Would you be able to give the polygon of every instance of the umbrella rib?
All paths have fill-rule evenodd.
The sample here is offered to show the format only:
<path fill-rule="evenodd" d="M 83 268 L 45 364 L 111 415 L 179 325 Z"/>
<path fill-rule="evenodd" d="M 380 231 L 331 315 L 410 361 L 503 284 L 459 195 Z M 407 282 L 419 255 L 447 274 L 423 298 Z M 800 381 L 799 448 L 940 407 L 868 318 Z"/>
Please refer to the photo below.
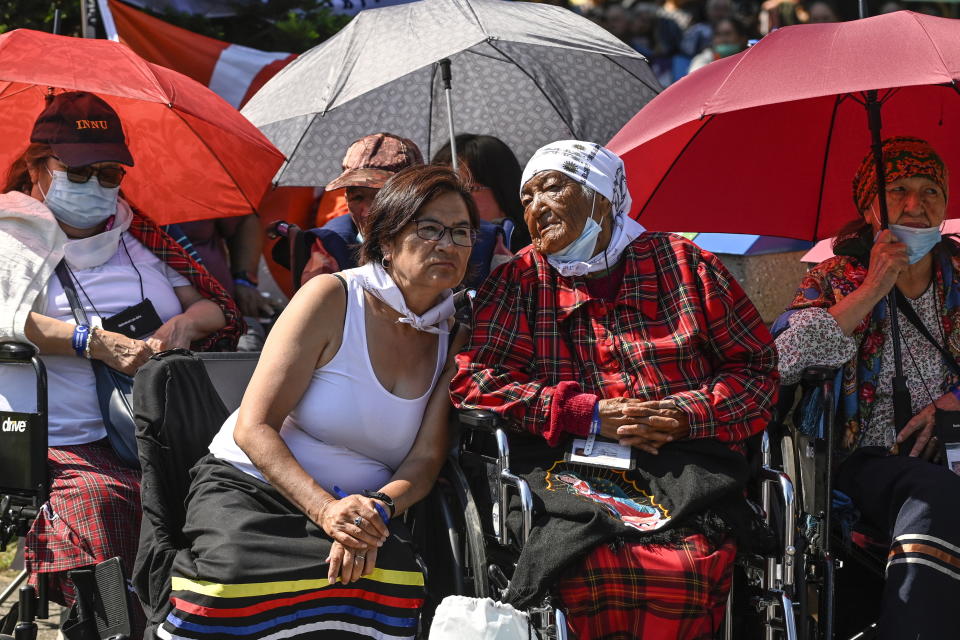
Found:
<path fill-rule="evenodd" d="M 318 116 L 316 113 L 310 115 L 310 121 L 307 123 L 294 148 L 289 155 L 285 154 L 285 158 L 283 166 L 280 169 L 276 178 L 273 182 L 274 187 L 279 186 L 283 175 L 290 165 L 297 151 L 304 140 L 309 129 Z"/>
<path fill-rule="evenodd" d="M 526 75 L 543 96 L 566 127 L 572 136 L 576 135 L 571 124 L 564 118 L 559 109 L 552 99 L 548 96 L 545 90 L 529 72 L 516 62 L 513 58 L 503 51 L 495 46 L 491 40 L 486 40 L 487 44 L 499 53 L 524 74 Z"/>
<path fill-rule="evenodd" d="M 716 116 L 709 115 L 707 120 L 685 144 L 683 148 L 672 161 L 670 165 L 661 177 L 656 186 L 647 199 L 643 207 L 638 214 L 637 219 L 643 214 L 659 190 L 666 179 L 685 152 L 710 122 L 714 120 Z"/>
<path fill-rule="evenodd" d="M 925 26 L 920 20 L 918 15 L 911 13 L 910 15 L 917 23 L 920 28 L 927 37 L 936 52 L 944 70 L 949 77 L 950 70 L 945 61 L 942 52 L 935 39 L 930 35 Z M 951 77 L 951 82 L 955 79 Z"/>
<path fill-rule="evenodd" d="M 20 94 L 30 90 L 39 86 L 40 85 L 27 85 L 9 93 L 5 93 L 2 95 L 0 95 L 0 100 L 6 99 Z"/>
<path fill-rule="evenodd" d="M 838 94 L 836 98 L 831 118 L 823 157 L 820 184 L 816 214 L 813 229 L 813 241 L 817 240 L 818 231 L 821 217 L 828 160 L 838 111 L 841 103 L 847 94 Z"/>
<path fill-rule="evenodd" d="M 183 122 L 210 153 L 210 154 L 216 161 L 237 187 L 237 189 L 251 208 L 251 212 L 256 213 L 257 209 L 247 196 L 242 189 L 239 188 L 239 183 L 227 168 L 202 136 L 200 136 L 187 120 L 173 107 L 169 107 L 178 118 Z"/>
<path fill-rule="evenodd" d="M 606 54 L 602 54 L 602 56 L 621 69 L 633 77 L 649 89 L 656 95 L 658 95 L 662 92 L 662 88 L 658 89 L 650 85 L 642 78 L 633 73 L 632 71 L 618 62 L 617 60 Z M 644 57 L 645 60 L 649 67 L 649 61 Z"/>

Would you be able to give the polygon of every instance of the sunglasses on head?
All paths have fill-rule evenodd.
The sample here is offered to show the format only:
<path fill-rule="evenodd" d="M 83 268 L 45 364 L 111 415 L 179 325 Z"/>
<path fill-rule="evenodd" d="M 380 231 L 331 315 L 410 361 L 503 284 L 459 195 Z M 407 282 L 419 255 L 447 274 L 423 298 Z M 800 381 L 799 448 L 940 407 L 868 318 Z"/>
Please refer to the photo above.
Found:
<path fill-rule="evenodd" d="M 111 166 L 95 167 L 91 165 L 75 167 L 66 167 L 65 171 L 70 182 L 77 183 L 87 183 L 95 174 L 101 187 L 108 188 L 118 188 L 127 172 L 122 167 L 116 166 Z"/>

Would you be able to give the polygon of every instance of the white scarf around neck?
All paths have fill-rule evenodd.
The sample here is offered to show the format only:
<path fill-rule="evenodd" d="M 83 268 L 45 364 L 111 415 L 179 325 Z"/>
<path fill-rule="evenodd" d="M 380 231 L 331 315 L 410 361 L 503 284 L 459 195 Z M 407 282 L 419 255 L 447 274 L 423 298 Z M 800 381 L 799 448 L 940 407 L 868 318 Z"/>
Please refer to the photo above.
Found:
<path fill-rule="evenodd" d="M 401 315 L 397 322 L 410 325 L 420 331 L 440 335 L 449 334 L 449 325 L 447 321 L 455 314 L 455 308 L 452 290 L 448 289 L 441 294 L 441 302 L 421 315 L 414 314 L 408 307 L 401 291 L 392 278 L 380 264 L 375 262 L 370 262 L 351 270 L 357 277 L 362 288 L 369 292 Z"/>
<path fill-rule="evenodd" d="M 549 264 L 564 277 L 579 276 L 607 269 L 618 262 L 627 246 L 645 232 L 645 228 L 637 222 L 625 214 L 619 214 L 614 217 L 612 235 L 606 250 L 597 254 L 585 262 L 562 262 L 546 255 Z"/>
<path fill-rule="evenodd" d="M 129 227 L 132 221 L 133 213 L 128 204 L 122 200 L 118 200 L 116 212 L 113 225 L 110 229 L 86 238 L 69 239 L 64 245 L 64 256 L 69 266 L 73 269 L 80 270 L 93 268 L 102 265 L 115 255 L 118 249 L 121 236 Z"/>

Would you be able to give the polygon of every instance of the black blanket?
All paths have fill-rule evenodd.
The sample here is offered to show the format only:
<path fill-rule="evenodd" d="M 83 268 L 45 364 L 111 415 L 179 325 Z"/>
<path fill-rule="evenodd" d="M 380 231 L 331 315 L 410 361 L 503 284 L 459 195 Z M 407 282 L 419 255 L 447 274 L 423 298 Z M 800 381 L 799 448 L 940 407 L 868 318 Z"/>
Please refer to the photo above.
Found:
<path fill-rule="evenodd" d="M 744 457 L 714 440 L 696 440 L 676 442 L 663 447 L 657 456 L 637 451 L 637 468 L 631 472 L 565 462 L 562 449 L 548 447 L 545 443 L 523 439 L 523 445 L 512 447 L 511 469 L 526 479 L 534 495 L 535 513 L 531 535 L 520 557 L 506 600 L 515 606 L 526 607 L 537 603 L 565 569 L 584 557 L 597 545 L 614 542 L 668 545 L 679 544 L 686 535 L 704 533 L 716 542 L 745 525 L 753 516 L 743 497 L 749 468 Z M 521 522 L 518 500 L 513 500 L 507 526 L 518 532 Z"/>

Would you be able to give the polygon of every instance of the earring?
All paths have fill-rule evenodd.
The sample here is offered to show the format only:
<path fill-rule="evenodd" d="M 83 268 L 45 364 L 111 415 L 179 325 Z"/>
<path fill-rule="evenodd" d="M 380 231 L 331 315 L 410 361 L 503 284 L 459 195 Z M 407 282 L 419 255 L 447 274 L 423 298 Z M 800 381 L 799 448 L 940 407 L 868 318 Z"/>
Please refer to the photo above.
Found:
<path fill-rule="evenodd" d="M 386 255 L 381 259 L 380 263 L 382 267 L 385 271 L 389 269 L 389 259 Z"/>

